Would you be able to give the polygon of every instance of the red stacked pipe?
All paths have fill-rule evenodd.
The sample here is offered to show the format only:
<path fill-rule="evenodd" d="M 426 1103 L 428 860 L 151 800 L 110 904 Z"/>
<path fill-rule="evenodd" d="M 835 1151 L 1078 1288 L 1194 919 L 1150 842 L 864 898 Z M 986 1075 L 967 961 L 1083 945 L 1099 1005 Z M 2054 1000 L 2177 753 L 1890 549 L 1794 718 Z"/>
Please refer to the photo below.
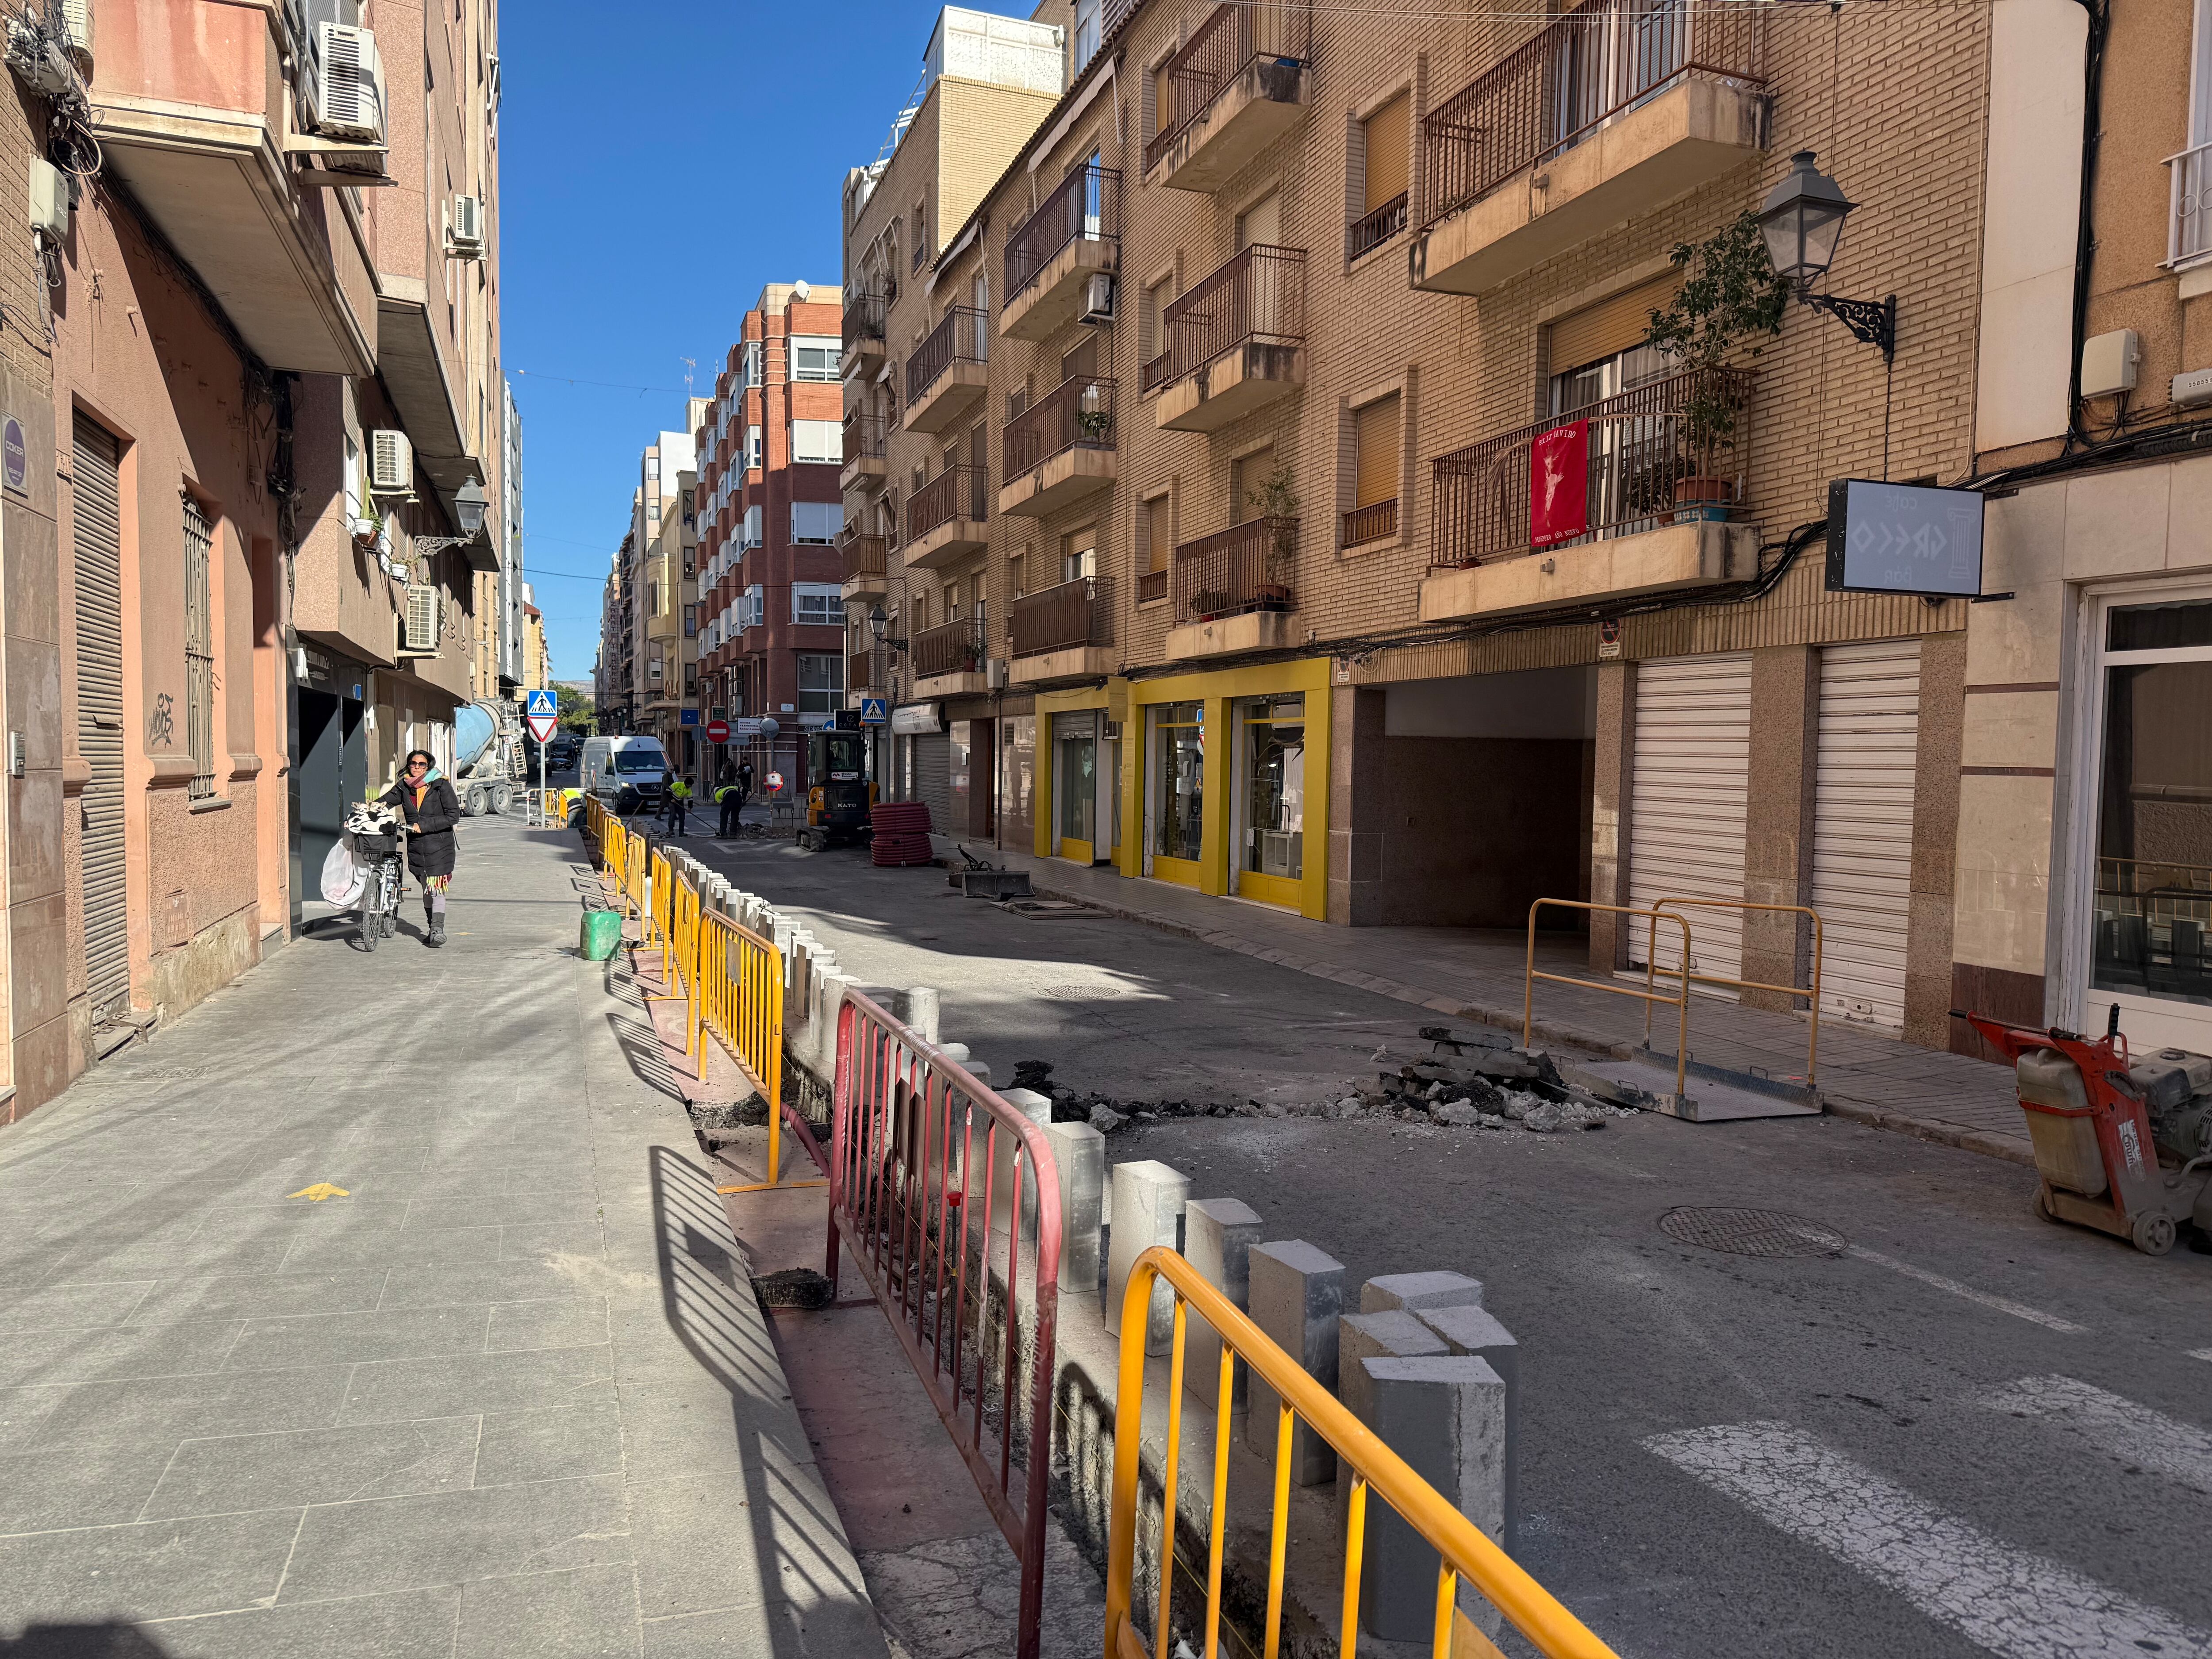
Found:
<path fill-rule="evenodd" d="M 871 809 L 872 831 L 872 862 L 878 867 L 903 867 L 929 865 L 933 858 L 930 837 L 931 824 L 927 805 L 920 802 L 878 803 Z"/>

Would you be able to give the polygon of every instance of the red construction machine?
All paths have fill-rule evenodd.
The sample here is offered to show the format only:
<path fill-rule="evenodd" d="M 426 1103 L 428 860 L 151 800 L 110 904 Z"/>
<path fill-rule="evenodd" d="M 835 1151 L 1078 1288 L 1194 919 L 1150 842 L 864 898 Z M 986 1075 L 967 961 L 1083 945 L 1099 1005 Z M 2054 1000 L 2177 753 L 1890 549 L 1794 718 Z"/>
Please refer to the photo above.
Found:
<path fill-rule="evenodd" d="M 2061 1029 L 2035 1030 L 1954 1011 L 2013 1062 L 2041 1182 L 2034 1203 L 2043 1218 L 2090 1227 L 2128 1239 L 2144 1254 L 2160 1256 L 2171 1249 L 2184 1221 L 2212 1233 L 2212 1057 L 2168 1048 L 2137 1061 L 2118 1028 L 2117 1006 L 2105 1036 L 2096 1041 Z"/>

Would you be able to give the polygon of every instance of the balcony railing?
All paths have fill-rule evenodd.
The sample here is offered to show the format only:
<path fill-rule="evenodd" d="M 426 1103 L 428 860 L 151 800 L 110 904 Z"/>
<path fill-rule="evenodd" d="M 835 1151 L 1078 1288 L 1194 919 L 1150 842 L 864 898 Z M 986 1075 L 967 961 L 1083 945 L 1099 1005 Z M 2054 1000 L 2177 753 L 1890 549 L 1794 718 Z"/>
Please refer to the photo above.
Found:
<path fill-rule="evenodd" d="M 1119 241 L 1120 172 L 1090 162 L 1071 172 L 1007 240 L 1005 255 L 1005 300 L 1010 302 L 1024 292 L 1065 246 L 1079 239 Z"/>
<path fill-rule="evenodd" d="M 1079 377 L 1070 380 L 1008 422 L 1002 434 L 1004 476 L 1011 481 L 1052 458 L 1078 447 L 1111 449 L 1115 446 L 1115 382 L 1111 378 Z"/>
<path fill-rule="evenodd" d="M 1139 573 L 1136 580 L 1136 602 L 1141 604 L 1166 599 L 1168 596 L 1170 572 L 1166 569 Z"/>
<path fill-rule="evenodd" d="M 915 633 L 909 645 L 916 678 L 925 678 L 947 674 L 980 672 L 982 657 L 982 640 L 980 628 L 973 619 L 964 619 Z"/>
<path fill-rule="evenodd" d="M 921 400 L 957 361 L 981 364 L 988 361 L 988 327 L 984 312 L 975 307 L 953 307 L 908 358 L 906 369 L 906 401 L 909 408 Z"/>
<path fill-rule="evenodd" d="M 1258 611 L 1287 611 L 1296 609 L 1296 598 L 1290 584 L 1295 568 L 1298 519 L 1263 517 L 1177 547 L 1174 571 L 1175 620 L 1182 623 Z"/>
<path fill-rule="evenodd" d="M 862 459 L 883 459 L 886 454 L 888 422 L 884 416 L 856 412 L 845 417 L 842 425 L 842 459 L 846 463 Z"/>
<path fill-rule="evenodd" d="M 1682 517 L 1710 517 L 1741 501 L 1741 479 L 1732 458 L 1741 447 L 1735 440 L 1749 404 L 1753 377 L 1746 371 L 1716 369 L 1677 375 L 1435 459 L 1431 568 L 1459 568 L 1516 556 L 1531 549 L 1531 457 L 1536 439 L 1556 428 L 1587 420 L 1586 532 L 1577 541 L 1634 533 L 1674 523 Z"/>
<path fill-rule="evenodd" d="M 1106 613 L 1097 577 L 1080 577 L 1016 599 L 1012 608 L 1012 654 L 1016 659 L 1104 642 L 1094 636 L 1094 629 Z"/>
<path fill-rule="evenodd" d="M 2212 251 L 2212 143 L 2196 146 L 2166 158 L 2171 172 L 2171 206 L 2168 264 L 2178 264 Z"/>
<path fill-rule="evenodd" d="M 1206 114 L 1214 99 L 1257 59 L 1304 61 L 1310 48 L 1311 8 L 1299 0 L 1234 0 L 1218 7 L 1164 67 L 1172 106 L 1170 122 L 1145 144 L 1143 161 L 1147 172 L 1170 153 L 1177 140 Z"/>
<path fill-rule="evenodd" d="M 871 652 L 847 654 L 844 685 L 848 690 L 872 690 L 876 689 L 874 675 L 875 653 Z"/>
<path fill-rule="evenodd" d="M 1589 132 L 1685 76 L 1699 74 L 1758 85 L 1764 78 L 1764 19 L 1759 7 L 1693 3 L 1689 0 L 1590 0 L 1555 21 L 1425 117 L 1423 206 L 1430 226 L 1487 194 L 1521 169 L 1570 148 Z"/>
<path fill-rule="evenodd" d="M 1397 498 L 1394 498 L 1346 511 L 1341 514 L 1340 545 L 1347 548 L 1388 538 L 1396 535 L 1399 520 Z"/>
<path fill-rule="evenodd" d="M 981 523 L 988 514 L 985 495 L 987 470 L 981 466 L 963 465 L 946 468 L 911 495 L 906 505 L 906 542 L 912 544 L 947 522 L 963 517 Z"/>
<path fill-rule="evenodd" d="M 1144 368 L 1146 391 L 1179 380 L 1243 343 L 1295 344 L 1303 342 L 1305 249 L 1261 245 L 1248 247 L 1164 309 L 1160 322 L 1164 352 Z"/>
<path fill-rule="evenodd" d="M 1403 191 L 1347 227 L 1346 258 L 1355 259 L 1378 246 L 1405 228 L 1407 214 L 1408 195 Z"/>
<path fill-rule="evenodd" d="M 855 533 L 849 536 L 840 536 L 840 544 L 843 560 L 843 576 L 848 580 L 863 577 L 881 577 L 886 574 L 887 540 L 884 536 Z"/>
<path fill-rule="evenodd" d="M 848 352 L 864 342 L 881 343 L 884 339 L 888 302 L 885 295 L 878 294 L 855 293 L 846 295 L 842 302 L 842 345 Z"/>

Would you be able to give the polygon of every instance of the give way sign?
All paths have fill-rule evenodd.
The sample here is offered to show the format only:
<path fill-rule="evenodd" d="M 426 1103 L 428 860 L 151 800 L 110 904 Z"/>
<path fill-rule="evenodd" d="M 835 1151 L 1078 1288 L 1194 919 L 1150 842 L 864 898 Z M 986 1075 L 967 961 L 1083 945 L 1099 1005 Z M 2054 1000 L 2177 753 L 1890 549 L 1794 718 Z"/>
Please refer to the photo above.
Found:
<path fill-rule="evenodd" d="M 557 722 L 557 705 L 556 695 L 551 690 L 534 690 L 526 693 L 526 722 L 534 741 L 543 744 L 550 738 Z"/>

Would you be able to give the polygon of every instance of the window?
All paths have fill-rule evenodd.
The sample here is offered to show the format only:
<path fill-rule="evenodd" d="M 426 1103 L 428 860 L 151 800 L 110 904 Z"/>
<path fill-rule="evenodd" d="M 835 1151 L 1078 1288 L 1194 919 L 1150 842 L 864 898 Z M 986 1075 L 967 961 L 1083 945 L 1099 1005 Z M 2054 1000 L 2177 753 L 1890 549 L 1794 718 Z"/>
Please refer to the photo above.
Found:
<path fill-rule="evenodd" d="M 697 631 L 697 607 L 696 604 L 686 604 L 684 607 L 684 633 L 686 637 L 696 637 Z"/>
<path fill-rule="evenodd" d="M 745 629 L 764 626 L 764 590 L 757 584 L 748 587 L 741 597 L 739 626 Z"/>
<path fill-rule="evenodd" d="M 1164 492 L 1140 503 L 1137 526 L 1136 557 L 1139 574 L 1153 574 L 1164 577 L 1168 568 L 1172 537 L 1170 495 Z M 1140 580 L 1139 599 L 1165 597 L 1164 583 L 1155 593 Z"/>
<path fill-rule="evenodd" d="M 659 610 L 658 581 L 648 582 L 648 599 L 647 611 L 649 614 L 658 614 Z"/>
<path fill-rule="evenodd" d="M 185 614 L 185 727 L 193 773 L 188 794 L 191 799 L 206 799 L 215 796 L 214 681 L 210 578 L 211 526 L 201 504 L 188 495 L 183 499 L 184 562 Z"/>
<path fill-rule="evenodd" d="M 1098 51 L 1100 44 L 1101 0 L 1076 0 L 1073 54 L 1073 68 L 1079 74 Z"/>
<path fill-rule="evenodd" d="M 740 388 L 756 387 L 763 383 L 763 346 L 760 341 L 749 341 L 744 343 L 742 356 Z"/>
<path fill-rule="evenodd" d="M 646 459 L 646 476 L 649 478 L 658 478 L 659 475 L 659 460 L 657 455 L 648 454 Z"/>
<path fill-rule="evenodd" d="M 1060 579 L 1063 582 L 1096 576 L 1097 572 L 1096 526 L 1083 526 L 1065 535 L 1062 539 Z"/>
<path fill-rule="evenodd" d="M 843 705 L 843 661 L 840 654 L 797 653 L 798 708 L 801 714 L 832 714 Z"/>
<path fill-rule="evenodd" d="M 1375 248 L 1404 228 L 1408 195 L 1410 151 L 1410 95 L 1401 91 L 1361 124 L 1364 193 L 1347 242 L 1347 257 L 1356 258 Z"/>
<path fill-rule="evenodd" d="M 764 464 L 763 449 L 763 428 L 757 425 L 748 425 L 745 431 L 744 466 L 749 470 L 761 469 Z"/>
<path fill-rule="evenodd" d="M 792 458 L 794 462 L 839 464 L 842 459 L 841 422 L 824 420 L 795 420 L 791 422 Z"/>
<path fill-rule="evenodd" d="M 1261 494 L 1275 465 L 1274 450 L 1271 445 L 1233 461 L 1231 467 L 1231 490 L 1230 522 L 1234 525 L 1263 517 L 1262 507 L 1253 498 Z"/>
<path fill-rule="evenodd" d="M 1353 501 L 1342 522 L 1341 544 L 1347 547 L 1394 537 L 1398 526 L 1398 498 L 1401 453 L 1399 395 L 1395 392 L 1358 409 L 1352 415 L 1354 459 Z"/>
<path fill-rule="evenodd" d="M 1168 277 L 1143 288 L 1140 297 L 1138 322 L 1139 362 L 1146 364 L 1165 354 L 1166 348 L 1162 325 L 1164 312 L 1173 298 L 1173 278 Z"/>
<path fill-rule="evenodd" d="M 359 521 L 365 515 L 360 447 L 349 433 L 344 440 L 343 482 L 347 536 L 351 538 Z"/>
<path fill-rule="evenodd" d="M 790 378 L 793 381 L 836 383 L 840 380 L 839 363 L 842 341 L 832 337 L 793 336 L 789 343 Z"/>
<path fill-rule="evenodd" d="M 793 586 L 794 623 L 811 625 L 842 625 L 843 619 L 842 587 L 836 584 L 796 582 Z"/>
<path fill-rule="evenodd" d="M 795 543 L 817 545 L 831 544 L 843 526 L 843 506 L 841 502 L 793 502 L 791 507 L 791 538 Z"/>
<path fill-rule="evenodd" d="M 1671 368 L 1663 355 L 1644 343 L 1649 334 L 1650 313 L 1671 303 L 1683 280 L 1680 271 L 1673 271 L 1553 322 L 1548 330 L 1547 355 L 1551 372 L 1549 414 L 1565 414 L 1628 389 L 1666 377 Z"/>
<path fill-rule="evenodd" d="M 1173 123 L 1173 87 L 1170 67 L 1174 56 L 1170 53 L 1152 69 L 1146 90 L 1149 95 L 1151 119 L 1145 128 L 1148 139 L 1165 132 Z"/>
<path fill-rule="evenodd" d="M 697 673 L 696 663 L 686 663 L 684 669 L 684 692 L 687 696 L 696 696 L 697 690 Z"/>
<path fill-rule="evenodd" d="M 740 533 L 740 544 L 742 548 L 757 547 L 763 544 L 762 518 L 763 508 L 757 505 L 746 507 Z"/>

